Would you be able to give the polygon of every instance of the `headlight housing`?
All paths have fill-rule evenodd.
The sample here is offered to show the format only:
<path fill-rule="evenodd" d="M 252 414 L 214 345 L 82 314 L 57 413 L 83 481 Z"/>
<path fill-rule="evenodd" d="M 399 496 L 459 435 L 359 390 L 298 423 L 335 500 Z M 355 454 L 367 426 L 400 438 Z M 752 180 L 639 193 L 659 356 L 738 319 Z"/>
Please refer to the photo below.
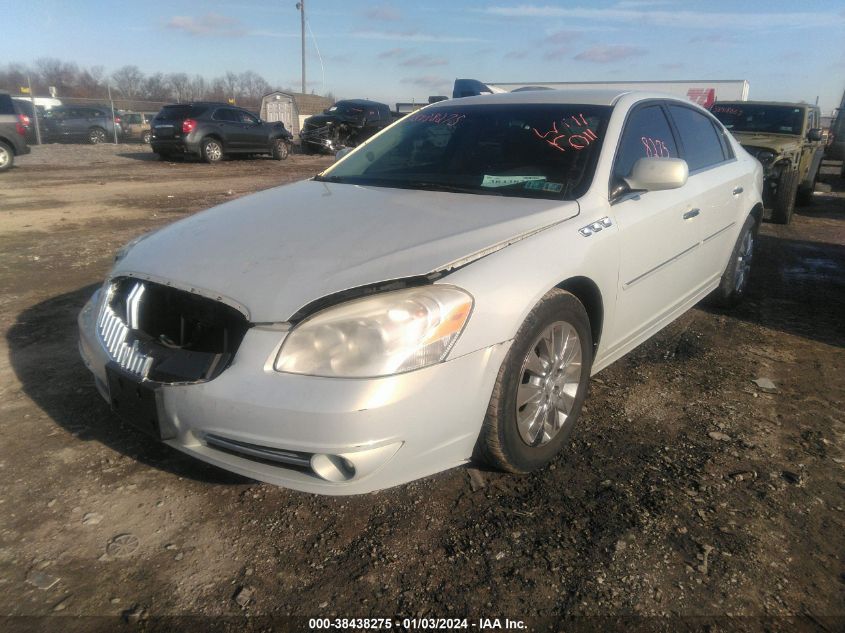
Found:
<path fill-rule="evenodd" d="M 760 163 L 766 166 L 772 163 L 776 157 L 775 153 L 768 151 L 763 150 L 756 153 L 756 157 Z"/>
<path fill-rule="evenodd" d="M 382 293 L 329 308 L 307 319 L 293 329 L 284 341 L 274 365 L 276 371 L 314 376 L 356 378 L 387 376 L 419 369 L 445 360 L 463 330 L 472 310 L 473 298 L 467 292 L 453 286 L 430 285 Z"/>

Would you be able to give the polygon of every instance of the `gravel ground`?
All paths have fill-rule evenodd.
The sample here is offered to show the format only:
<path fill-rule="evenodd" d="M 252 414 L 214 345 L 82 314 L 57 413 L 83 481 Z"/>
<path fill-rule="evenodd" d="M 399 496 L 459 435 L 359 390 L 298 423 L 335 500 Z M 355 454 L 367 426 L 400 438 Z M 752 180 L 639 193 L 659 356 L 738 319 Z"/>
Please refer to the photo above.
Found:
<path fill-rule="evenodd" d="M 700 305 L 592 380 L 586 411 L 570 445 L 548 469 L 525 477 L 461 468 L 380 493 L 348 498 L 316 497 L 242 479 L 185 457 L 123 426 L 96 393 L 76 351 L 75 314 L 105 274 L 116 248 L 137 234 L 233 197 L 310 176 L 329 163 L 327 158 L 293 155 L 287 161 L 237 160 L 217 165 L 157 162 L 142 146 L 40 146 L 0 179 L 0 427 L 0 616 L 0 626 L 114 630 L 121 618 L 163 631 L 177 625 L 161 616 L 256 616 L 264 628 L 277 616 L 408 616 L 528 618 L 535 630 L 561 616 L 631 617 L 625 631 L 650 622 L 674 631 L 709 618 L 706 630 L 725 630 L 727 623 L 753 630 L 842 630 L 845 625 L 845 235 L 845 185 L 833 164 L 826 166 L 812 206 L 799 209 L 791 226 L 763 225 L 748 302 L 731 313 Z M 209 631 L 214 623 L 250 630 L 241 620 L 182 620 Z M 582 619 L 568 624 L 609 629 L 614 621 Z"/>

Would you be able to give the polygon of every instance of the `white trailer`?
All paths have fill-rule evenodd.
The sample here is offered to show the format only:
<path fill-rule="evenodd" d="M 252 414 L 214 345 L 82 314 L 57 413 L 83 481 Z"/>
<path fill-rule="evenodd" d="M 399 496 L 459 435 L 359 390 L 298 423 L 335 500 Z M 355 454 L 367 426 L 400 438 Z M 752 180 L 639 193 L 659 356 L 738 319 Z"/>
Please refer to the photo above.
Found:
<path fill-rule="evenodd" d="M 748 100 L 749 85 L 747 80 L 706 80 L 660 81 L 598 82 L 505 82 L 485 83 L 472 79 L 455 79 L 453 98 L 485 94 L 531 90 L 601 89 L 606 88 L 621 90 L 640 90 L 664 92 L 684 97 L 704 107 L 709 107 L 716 101 Z"/>

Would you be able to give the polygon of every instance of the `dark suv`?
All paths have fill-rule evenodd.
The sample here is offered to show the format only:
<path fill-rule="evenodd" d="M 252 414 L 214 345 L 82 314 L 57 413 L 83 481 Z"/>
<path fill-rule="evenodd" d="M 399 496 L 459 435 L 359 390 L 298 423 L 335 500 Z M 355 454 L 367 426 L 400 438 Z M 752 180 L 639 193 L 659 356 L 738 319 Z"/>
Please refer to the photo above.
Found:
<path fill-rule="evenodd" d="M 396 118 L 386 104 L 365 100 L 356 99 L 340 101 L 324 111 L 323 114 L 311 116 L 305 120 L 300 136 L 303 152 L 307 153 L 324 152 L 334 152 L 349 147 L 355 147 L 392 123 Z"/>
<path fill-rule="evenodd" d="M 65 141 L 80 141 L 95 144 L 114 141 L 115 133 L 118 139 L 123 135 L 119 117 L 114 115 L 108 106 L 76 106 L 70 105 L 54 107 L 50 110 L 44 112 L 43 118 L 44 140 L 48 142 Z"/>
<path fill-rule="evenodd" d="M 0 91 L 0 172 L 10 169 L 13 165 L 15 156 L 28 153 L 30 149 L 26 142 L 25 136 L 27 132 L 24 115 L 19 114 L 9 93 Z"/>
<path fill-rule="evenodd" d="M 292 135 L 281 122 L 265 122 L 249 111 L 228 104 L 199 102 L 197 103 L 166 105 L 154 118 L 151 125 L 151 143 L 153 151 L 164 159 L 177 155 L 192 155 L 200 157 L 208 163 L 216 163 L 229 154 L 269 154 L 278 161 L 288 157 Z"/>

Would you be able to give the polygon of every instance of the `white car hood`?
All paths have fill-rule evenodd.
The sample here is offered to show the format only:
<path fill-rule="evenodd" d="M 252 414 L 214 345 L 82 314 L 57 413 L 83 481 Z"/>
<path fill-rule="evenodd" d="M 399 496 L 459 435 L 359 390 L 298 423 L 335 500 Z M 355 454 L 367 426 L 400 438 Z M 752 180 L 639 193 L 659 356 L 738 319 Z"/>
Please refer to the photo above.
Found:
<path fill-rule="evenodd" d="M 446 267 L 451 263 L 503 246 L 517 238 L 578 215 L 578 203 L 510 197 L 394 189 L 305 181 L 237 199 L 172 224 L 136 244 L 114 268 L 112 276 L 133 274 L 238 303 L 252 322 L 284 322 L 308 303 L 339 291 L 375 283 L 426 274 Z"/>

